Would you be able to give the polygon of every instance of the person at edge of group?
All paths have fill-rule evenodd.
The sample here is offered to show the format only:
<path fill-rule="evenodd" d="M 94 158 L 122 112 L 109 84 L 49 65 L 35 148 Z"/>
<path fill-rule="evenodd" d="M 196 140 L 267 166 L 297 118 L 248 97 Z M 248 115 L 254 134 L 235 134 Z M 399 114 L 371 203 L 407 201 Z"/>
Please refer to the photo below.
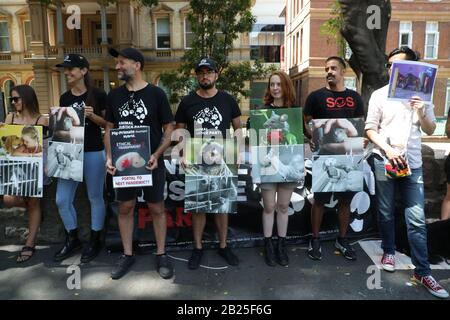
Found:
<path fill-rule="evenodd" d="M 113 268 L 111 275 L 112 279 L 118 279 L 125 275 L 135 261 L 133 249 L 134 210 L 137 196 L 143 192 L 143 197 L 147 204 L 149 211 L 152 216 L 154 233 L 156 238 L 156 270 L 163 279 L 169 279 L 174 275 L 173 267 L 165 248 L 167 225 L 164 203 L 165 170 L 163 159 L 164 151 L 170 146 L 173 129 L 173 115 L 166 95 L 162 89 L 143 80 L 144 58 L 141 52 L 134 48 L 126 48 L 120 51 L 110 48 L 109 53 L 117 59 L 116 69 L 120 80 L 125 80 L 125 84 L 111 91 L 107 96 L 105 144 L 107 157 L 106 166 L 108 172 L 113 176 L 117 170 L 112 164 L 110 140 L 110 130 L 116 128 L 130 128 L 142 126 L 148 126 L 150 130 L 151 155 L 146 168 L 152 172 L 153 186 L 138 188 L 123 188 L 115 189 L 117 202 L 119 200 L 119 213 L 118 222 L 124 251 Z"/>
<path fill-rule="evenodd" d="M 235 131 L 241 128 L 241 122 L 240 118 L 241 114 L 239 107 L 235 99 L 231 95 L 226 92 L 216 88 L 216 83 L 219 77 L 217 65 L 215 61 L 209 58 L 203 58 L 197 64 L 195 70 L 199 87 L 197 91 L 193 91 L 183 98 L 179 105 L 175 116 L 176 126 L 177 129 L 187 129 L 191 137 L 200 138 L 211 136 L 226 137 L 226 133 L 229 129 L 231 123 Z M 200 265 L 203 254 L 202 237 L 206 222 L 206 213 L 192 213 L 192 224 L 194 243 L 194 248 L 188 263 L 189 269 L 197 269 Z M 227 244 L 228 222 L 228 214 L 219 213 L 221 214 L 214 214 L 214 218 L 218 233 L 219 239 L 219 246 L 218 253 L 229 265 L 236 266 L 239 264 L 239 259 L 231 250 Z M 207 113 L 210 114 L 207 121 L 203 115 Z M 201 118 L 200 122 L 197 120 Z"/>
<path fill-rule="evenodd" d="M 48 127 L 48 117 L 43 116 L 40 112 L 38 100 L 34 89 L 28 85 L 17 85 L 11 89 L 10 96 L 10 103 L 14 108 L 14 112 L 8 114 L 4 123 L 0 123 L 0 126 L 5 124 L 24 125 L 34 125 L 43 126 L 43 134 L 46 135 Z M 28 261 L 35 254 L 35 243 L 37 234 L 41 223 L 42 215 L 40 205 L 40 198 L 34 197 L 24 197 L 4 195 L 3 200 L 5 207 L 9 208 L 14 207 L 21 207 L 26 208 L 29 217 L 28 224 L 29 232 L 24 246 L 23 246 L 16 259 L 16 263 L 22 263 Z"/>
<path fill-rule="evenodd" d="M 441 220 L 445 220 L 450 219 L 450 153 L 446 158 L 445 164 L 446 184 L 446 194 L 443 200 L 441 207 Z M 449 111 L 448 116 L 446 123 L 445 131 L 448 139 L 449 137 L 450 139 L 450 113 Z"/>
<path fill-rule="evenodd" d="M 104 226 L 106 210 L 103 196 L 106 173 L 105 166 L 105 154 L 101 130 L 106 124 L 105 117 L 105 108 L 106 94 L 103 90 L 94 87 L 89 72 L 89 62 L 84 56 L 77 54 L 68 54 L 61 63 L 55 66 L 63 69 L 70 89 L 61 95 L 59 102 L 61 107 L 70 107 L 81 116 L 84 110 L 85 120 L 84 135 L 83 174 L 91 209 L 91 229 L 89 243 L 84 247 L 81 257 L 81 262 L 86 263 L 95 258 L 100 252 L 102 245 L 102 231 Z M 59 213 L 63 222 L 66 234 L 66 239 L 62 248 L 54 254 L 54 261 L 61 261 L 69 257 L 83 247 L 78 235 L 77 213 L 73 204 L 79 182 L 69 179 L 57 178 L 56 202 Z"/>
<path fill-rule="evenodd" d="M 428 135 L 432 135 L 436 127 L 434 109 L 432 104 L 426 105 L 419 96 L 413 96 L 407 101 L 393 101 L 388 99 L 389 84 L 372 93 L 369 104 L 365 128 L 367 136 L 376 145 L 369 161 L 375 176 L 377 209 L 379 226 L 382 242 L 383 254 L 381 260 L 382 268 L 389 272 L 395 272 L 395 223 L 396 197 L 399 192 L 407 228 L 408 238 L 411 250 L 411 260 L 415 267 L 413 278 L 435 296 L 441 298 L 448 298 L 448 292 L 433 278 L 428 260 L 427 235 L 424 208 L 424 188 L 422 170 L 421 137 L 421 129 Z M 392 51 L 388 56 L 387 66 L 390 75 L 392 62 L 403 60 L 419 61 L 418 53 L 408 47 L 404 46 Z M 394 168 L 405 169 L 408 165 L 412 174 L 399 178 L 392 178 L 385 175 L 385 165 L 390 163 Z"/>
<path fill-rule="evenodd" d="M 275 266 L 277 262 L 282 266 L 287 266 L 289 262 L 286 246 L 286 238 L 289 218 L 288 211 L 289 205 L 293 191 L 299 185 L 296 183 L 285 182 L 283 183 L 261 183 L 260 187 L 262 195 L 263 207 L 262 219 L 264 239 L 264 256 L 266 264 L 270 266 Z M 294 108 L 300 108 L 294 105 L 295 101 L 295 90 L 291 80 L 285 72 L 281 71 L 275 71 L 270 75 L 264 96 L 264 105 L 261 109 Z M 278 241 L 275 248 L 272 239 L 275 216 L 275 211 L 277 212 L 276 217 L 276 221 Z"/>
<path fill-rule="evenodd" d="M 346 63 L 341 57 L 335 56 L 331 56 L 326 59 L 325 71 L 326 81 L 326 86 L 309 94 L 306 100 L 304 111 L 305 128 L 309 131 L 307 124 L 313 119 L 322 119 L 351 118 L 364 117 L 364 107 L 363 102 L 360 96 L 356 91 L 346 88 L 344 84 L 344 78 L 346 70 Z M 322 252 L 319 234 L 324 212 L 324 205 L 335 199 L 339 201 L 338 205 L 339 235 L 335 242 L 335 246 L 347 260 L 356 260 L 356 253 L 346 237 L 350 216 L 350 203 L 355 193 L 353 192 L 324 192 L 320 193 L 314 193 L 314 201 L 312 205 L 311 212 L 312 237 L 310 240 L 307 255 L 314 260 L 322 260 Z"/>

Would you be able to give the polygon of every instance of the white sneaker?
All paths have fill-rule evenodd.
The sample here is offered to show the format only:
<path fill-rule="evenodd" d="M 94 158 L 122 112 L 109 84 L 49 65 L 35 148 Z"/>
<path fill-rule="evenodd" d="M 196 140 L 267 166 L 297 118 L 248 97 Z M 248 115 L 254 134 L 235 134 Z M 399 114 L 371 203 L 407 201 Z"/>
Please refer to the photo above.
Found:
<path fill-rule="evenodd" d="M 391 254 L 385 254 L 387 253 L 383 254 L 381 262 L 382 266 L 383 269 L 389 272 L 394 272 L 395 270 L 395 256 Z"/>

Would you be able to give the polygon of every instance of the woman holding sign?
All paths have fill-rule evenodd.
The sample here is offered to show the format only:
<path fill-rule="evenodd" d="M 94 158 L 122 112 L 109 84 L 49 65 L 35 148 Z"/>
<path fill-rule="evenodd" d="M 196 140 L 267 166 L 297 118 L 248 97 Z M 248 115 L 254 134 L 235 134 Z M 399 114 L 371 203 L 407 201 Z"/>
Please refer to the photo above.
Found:
<path fill-rule="evenodd" d="M 32 126 L 39 125 L 48 128 L 48 118 L 40 114 L 38 100 L 35 92 L 31 86 L 25 85 L 19 85 L 12 88 L 10 96 L 10 101 L 16 112 L 8 114 L 5 120 L 5 124 L 30 125 L 25 131 L 29 130 Z M 29 224 L 28 222 L 29 233 L 25 245 L 19 253 L 16 261 L 19 263 L 29 260 L 33 255 L 35 251 L 35 241 L 41 220 L 40 198 L 32 197 L 23 197 L 4 195 L 3 200 L 6 207 L 22 207 L 26 208 L 29 216 Z M 23 146 L 19 146 L 14 152 L 18 149 L 24 149 L 20 155 L 25 156 L 26 147 L 31 145 L 31 142 L 23 138 Z M 29 153 L 30 157 L 35 153 Z M 43 152 L 40 148 L 38 151 Z M 28 138 L 28 134 L 24 135 Z"/>
<path fill-rule="evenodd" d="M 55 120 L 62 119 L 69 119 L 68 123 L 64 123 L 58 127 L 62 137 L 65 131 L 69 133 L 68 142 L 76 143 L 78 141 L 83 141 L 83 132 L 74 132 L 74 129 L 80 129 L 76 126 L 83 122 L 83 113 L 85 118 L 84 135 L 84 150 L 83 173 L 87 188 L 88 197 L 91 205 L 91 236 L 88 244 L 82 252 L 81 262 L 85 263 L 90 261 L 97 256 L 101 248 L 101 232 L 104 226 L 105 214 L 105 206 L 103 197 L 105 176 L 105 156 L 101 133 L 101 127 L 105 126 L 104 114 L 106 94 L 101 90 L 93 87 L 89 73 L 89 64 L 84 56 L 77 54 L 70 54 L 56 67 L 62 67 L 70 89 L 60 97 L 60 107 L 53 111 Z M 58 178 L 56 197 L 58 209 L 66 230 L 66 240 L 64 245 L 54 256 L 55 261 L 62 261 L 81 248 L 81 243 L 78 237 L 77 216 L 73 203 L 75 195 L 79 182 L 69 179 Z M 60 167 L 64 156 L 64 150 L 62 142 L 57 142 L 56 150 L 60 151 L 57 155 L 57 160 Z"/>
<path fill-rule="evenodd" d="M 287 266 L 289 263 L 286 247 L 286 238 L 288 223 L 288 211 L 289 205 L 293 191 L 296 187 L 296 183 L 261 183 L 260 186 L 262 192 L 263 206 L 263 212 L 262 216 L 263 226 L 263 231 L 265 239 L 265 247 L 264 251 L 266 264 L 270 266 L 275 266 L 277 262 L 282 266 Z M 265 93 L 264 100 L 265 105 L 262 109 L 271 109 L 291 107 L 295 101 L 295 91 L 292 82 L 286 73 L 280 71 L 276 71 L 271 74 Z M 275 249 L 272 242 L 272 236 L 275 213 L 275 209 L 277 212 L 276 219 L 278 238 L 278 242 Z M 281 141 L 280 137 L 275 137 L 271 136 L 272 139 L 277 139 Z M 280 172 L 281 166 L 276 166 Z M 283 119 L 278 120 L 283 122 Z"/>

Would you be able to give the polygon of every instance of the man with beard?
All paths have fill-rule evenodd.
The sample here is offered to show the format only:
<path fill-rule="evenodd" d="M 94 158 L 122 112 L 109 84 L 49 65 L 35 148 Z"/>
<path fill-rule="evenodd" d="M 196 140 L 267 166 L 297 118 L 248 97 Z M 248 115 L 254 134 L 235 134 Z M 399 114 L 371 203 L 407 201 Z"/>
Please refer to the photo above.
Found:
<path fill-rule="evenodd" d="M 188 130 L 191 137 L 198 138 L 211 138 L 222 139 L 226 137 L 226 133 L 232 123 L 234 130 L 241 129 L 241 124 L 240 117 L 241 113 L 238 105 L 235 99 L 227 93 L 216 88 L 216 83 L 219 76 L 216 62 L 208 58 L 203 58 L 198 63 L 195 70 L 199 87 L 198 91 L 193 91 L 182 99 L 175 115 L 176 128 L 184 128 Z M 200 265 L 201 259 L 203 254 L 202 245 L 202 237 L 206 221 L 206 213 L 192 213 L 192 223 L 194 242 L 194 249 L 188 263 L 189 269 L 197 269 Z M 219 255 L 225 259 L 228 264 L 235 266 L 240 262 L 227 245 L 228 214 L 214 214 L 215 221 L 219 237 Z"/>
<path fill-rule="evenodd" d="M 344 85 L 344 77 L 346 69 L 346 63 L 342 58 L 334 56 L 327 58 L 325 67 L 327 86 L 311 93 L 307 98 L 304 110 L 304 115 L 305 125 L 313 119 L 355 118 L 364 116 L 364 108 L 362 100 L 359 94 L 353 90 L 347 89 Z M 346 238 L 347 229 L 349 224 L 350 212 L 350 202 L 354 195 L 354 192 L 324 192 L 314 194 L 314 201 L 311 211 L 312 237 L 309 244 L 308 255 L 312 260 L 321 260 L 322 256 L 319 235 L 320 228 L 323 216 L 324 204 L 329 203 L 332 196 L 339 200 L 338 216 L 339 222 L 339 235 L 335 243 L 335 247 L 341 252 L 343 256 L 349 260 L 356 260 L 356 254 Z M 305 128 L 310 128 L 306 125 Z"/>
<path fill-rule="evenodd" d="M 164 205 L 165 170 L 163 160 L 163 153 L 170 145 L 170 139 L 173 128 L 173 116 L 166 96 L 163 90 L 143 80 L 142 73 L 144 66 L 144 58 L 140 51 L 133 48 L 127 48 L 120 51 L 110 48 L 109 53 L 117 59 L 116 69 L 120 80 L 125 80 L 125 84 L 111 91 L 107 96 L 105 144 L 107 156 L 106 167 L 109 174 L 114 175 L 117 169 L 112 163 L 109 133 L 112 128 L 135 128 L 147 125 L 150 129 L 150 140 L 151 154 L 146 168 L 152 172 L 153 185 L 149 187 L 137 188 L 124 188 L 116 189 L 116 198 L 119 202 L 119 227 L 124 249 L 124 253 L 120 257 L 111 274 L 112 279 L 118 279 L 124 275 L 134 262 L 132 247 L 134 220 L 134 210 L 136 198 L 142 191 L 153 219 L 153 225 L 156 241 L 156 268 L 160 276 L 165 279 L 173 277 L 173 267 L 168 257 L 165 253 L 165 243 L 167 226 Z"/>

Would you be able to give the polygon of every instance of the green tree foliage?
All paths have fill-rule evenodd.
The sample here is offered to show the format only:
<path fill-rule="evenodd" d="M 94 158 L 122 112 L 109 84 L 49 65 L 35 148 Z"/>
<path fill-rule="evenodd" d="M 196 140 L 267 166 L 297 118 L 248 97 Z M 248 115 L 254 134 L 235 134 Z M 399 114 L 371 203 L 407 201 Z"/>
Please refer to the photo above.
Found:
<path fill-rule="evenodd" d="M 178 103 L 184 94 L 196 89 L 197 83 L 193 78 L 192 71 L 199 60 L 204 57 L 210 57 L 217 62 L 220 77 L 216 87 L 229 92 L 239 99 L 240 96 L 248 97 L 250 92 L 245 86 L 245 82 L 254 79 L 263 78 L 274 68 L 266 68 L 257 60 L 253 65 L 249 61 L 241 62 L 230 61 L 229 55 L 233 49 L 233 42 L 242 33 L 250 32 L 255 19 L 251 12 L 251 0 L 190 0 L 191 11 L 188 16 L 193 35 L 193 41 L 190 45 L 191 49 L 186 50 L 181 60 L 181 66 L 175 71 L 163 73 L 161 77 L 162 83 L 171 90 L 169 99 L 171 103 Z"/>
<path fill-rule="evenodd" d="M 321 25 L 320 30 L 321 34 L 327 36 L 327 42 L 330 43 L 335 42 L 338 47 L 338 51 L 339 55 L 344 56 L 345 54 L 345 40 L 342 36 L 340 32 L 343 26 L 343 17 L 340 4 L 338 0 L 334 0 L 331 5 L 331 14 L 330 12 L 332 18 L 328 20 Z"/>

